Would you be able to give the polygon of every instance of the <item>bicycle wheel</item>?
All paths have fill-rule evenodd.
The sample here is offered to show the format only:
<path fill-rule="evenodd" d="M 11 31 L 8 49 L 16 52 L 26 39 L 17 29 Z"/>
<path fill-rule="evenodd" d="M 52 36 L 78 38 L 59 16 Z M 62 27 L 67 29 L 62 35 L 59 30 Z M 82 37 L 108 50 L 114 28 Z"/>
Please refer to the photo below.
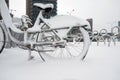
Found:
<path fill-rule="evenodd" d="M 5 33 L 1 25 L 0 26 L 0 54 L 1 54 L 5 46 Z"/>
<path fill-rule="evenodd" d="M 76 35 L 71 35 L 73 34 L 69 35 L 69 36 L 64 43 L 59 45 L 59 43 L 56 45 L 46 45 L 40 46 L 39 50 L 40 49 L 42 49 L 44 52 L 45 53 L 50 56 L 54 57 L 55 58 L 75 58 L 76 57 L 82 60 L 86 57 L 88 49 L 89 49 L 90 41 L 89 36 L 87 32 L 87 30 L 86 32 L 83 28 L 79 28 L 80 33 L 79 33 Z"/>

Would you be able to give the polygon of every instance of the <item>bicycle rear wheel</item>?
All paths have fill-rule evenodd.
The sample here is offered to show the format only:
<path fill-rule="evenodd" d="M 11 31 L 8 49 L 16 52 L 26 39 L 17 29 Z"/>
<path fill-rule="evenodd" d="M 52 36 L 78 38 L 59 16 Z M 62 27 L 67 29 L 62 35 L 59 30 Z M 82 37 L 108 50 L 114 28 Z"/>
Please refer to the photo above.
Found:
<path fill-rule="evenodd" d="M 82 60 L 86 57 L 88 49 L 89 49 L 90 41 L 89 36 L 87 32 L 88 31 L 83 30 L 85 29 L 83 28 L 78 29 L 80 30 L 80 33 L 77 35 L 69 35 L 72 37 L 67 38 L 66 42 L 62 44 L 60 43 L 54 46 L 55 45 L 44 45 L 39 47 L 39 49 L 45 51 L 44 53 L 45 53 L 50 56 L 56 58 L 63 58 L 61 59 L 66 58 L 64 59 L 69 58 L 78 58 Z"/>
<path fill-rule="evenodd" d="M 1 25 L 0 26 L 0 54 L 1 54 L 5 46 L 5 33 Z"/>

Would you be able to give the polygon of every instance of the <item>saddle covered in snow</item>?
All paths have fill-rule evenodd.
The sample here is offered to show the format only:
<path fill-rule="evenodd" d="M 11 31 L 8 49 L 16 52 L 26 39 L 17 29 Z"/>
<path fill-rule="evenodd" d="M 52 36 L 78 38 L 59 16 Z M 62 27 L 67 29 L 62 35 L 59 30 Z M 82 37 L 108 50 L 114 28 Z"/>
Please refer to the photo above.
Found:
<path fill-rule="evenodd" d="M 49 13 L 54 7 L 54 5 L 49 3 L 49 4 L 38 3 L 34 3 L 34 7 L 35 6 L 41 9 L 41 10 L 45 10 L 46 13 Z"/>

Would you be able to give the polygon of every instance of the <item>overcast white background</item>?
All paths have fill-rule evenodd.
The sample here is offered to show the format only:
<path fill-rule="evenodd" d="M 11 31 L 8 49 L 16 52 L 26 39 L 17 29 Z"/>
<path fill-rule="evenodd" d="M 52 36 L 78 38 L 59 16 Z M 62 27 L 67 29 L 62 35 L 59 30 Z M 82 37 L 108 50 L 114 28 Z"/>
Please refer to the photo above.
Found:
<path fill-rule="evenodd" d="M 77 17 L 86 19 L 89 18 L 93 18 L 94 25 L 94 29 L 98 29 L 105 28 L 110 29 L 112 26 L 117 25 L 117 22 L 120 21 L 120 0 L 58 0 L 57 3 L 58 3 L 57 6 L 58 14 L 67 14 L 71 13 L 71 15 L 77 16 Z M 10 9 L 16 10 L 16 13 L 14 10 L 13 13 L 16 14 L 14 15 L 19 17 L 23 14 L 25 14 L 25 1 L 27 0 L 10 0 Z M 74 10 L 72 13 L 73 8 Z"/>

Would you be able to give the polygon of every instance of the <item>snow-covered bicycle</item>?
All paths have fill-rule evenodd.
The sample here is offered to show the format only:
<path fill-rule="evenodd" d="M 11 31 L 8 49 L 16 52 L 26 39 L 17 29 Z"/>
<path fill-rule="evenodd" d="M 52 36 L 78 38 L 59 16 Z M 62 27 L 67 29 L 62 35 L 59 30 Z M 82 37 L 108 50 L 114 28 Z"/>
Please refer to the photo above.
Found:
<path fill-rule="evenodd" d="M 3 26 L 0 26 L 0 51 L 1 53 L 5 45 L 5 33 L 7 33 L 11 40 L 18 45 L 23 47 L 24 49 L 28 49 L 29 51 L 29 56 L 30 60 L 32 58 L 31 53 L 33 51 L 37 51 L 39 54 L 42 60 L 45 61 L 45 60 L 41 54 L 42 53 L 49 55 L 56 58 L 80 58 L 78 59 L 83 60 L 86 56 L 89 48 L 90 42 L 89 36 L 87 31 L 86 30 L 90 28 L 90 27 L 89 23 L 85 20 L 79 19 L 75 17 L 68 15 L 60 15 L 53 17 L 49 18 L 51 19 L 46 19 L 43 15 L 43 13 L 47 12 L 47 13 L 53 9 L 53 4 L 47 4 L 35 3 L 34 6 L 38 6 L 36 7 L 40 8 L 40 13 L 39 13 L 34 25 L 32 28 L 28 28 L 28 23 L 30 23 L 30 22 L 29 18 L 24 18 L 25 21 L 22 29 L 16 27 L 13 23 L 6 4 L 5 1 L 6 0 L 1 0 L 0 5 L 0 12 L 2 16 L 3 20 Z M 12 37 L 11 31 L 19 34 L 23 34 L 24 36 L 24 40 L 22 41 L 17 40 L 13 35 Z M 3 30 L 6 29 L 6 32 Z"/>

